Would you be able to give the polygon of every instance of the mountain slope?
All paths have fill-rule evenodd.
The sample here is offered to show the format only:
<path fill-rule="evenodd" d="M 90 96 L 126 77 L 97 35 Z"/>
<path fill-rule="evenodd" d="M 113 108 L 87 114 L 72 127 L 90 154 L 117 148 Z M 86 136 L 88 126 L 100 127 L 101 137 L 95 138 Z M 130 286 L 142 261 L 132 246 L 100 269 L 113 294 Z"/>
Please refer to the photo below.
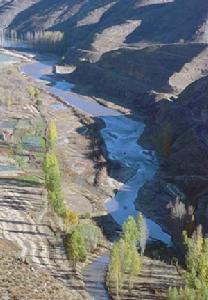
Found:
<path fill-rule="evenodd" d="M 208 76 L 207 76 L 193 83 L 184 90 L 176 101 L 172 102 L 163 101 L 158 104 L 157 111 L 152 117 L 150 122 L 144 133 L 142 140 L 146 147 L 152 147 L 157 150 L 160 158 L 160 169 L 156 178 L 147 184 L 143 189 L 138 198 L 137 207 L 144 210 L 149 217 L 153 217 L 157 222 L 165 224 L 172 229 L 167 217 L 168 213 L 167 206 L 170 201 L 175 201 L 175 195 L 170 192 L 168 185 L 174 185 L 185 197 L 185 203 L 188 205 L 193 205 L 197 223 L 203 224 L 206 233 L 208 229 L 208 204 L 207 200 L 208 192 L 208 179 L 207 175 L 208 163 L 208 88 Z"/>

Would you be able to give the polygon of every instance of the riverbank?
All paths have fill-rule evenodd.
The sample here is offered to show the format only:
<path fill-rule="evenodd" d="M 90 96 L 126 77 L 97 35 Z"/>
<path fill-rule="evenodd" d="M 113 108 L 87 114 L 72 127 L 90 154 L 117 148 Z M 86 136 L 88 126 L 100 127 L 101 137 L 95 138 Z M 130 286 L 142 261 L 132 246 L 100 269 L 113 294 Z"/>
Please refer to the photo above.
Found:
<path fill-rule="evenodd" d="M 23 63 L 31 62 L 31 61 L 34 56 L 34 54 L 30 54 L 26 52 L 25 53 L 21 53 L 18 51 L 9 49 L 1 48 L 0 46 L 0 54 L 16 58 L 17 59 L 16 63 L 20 61 Z"/>

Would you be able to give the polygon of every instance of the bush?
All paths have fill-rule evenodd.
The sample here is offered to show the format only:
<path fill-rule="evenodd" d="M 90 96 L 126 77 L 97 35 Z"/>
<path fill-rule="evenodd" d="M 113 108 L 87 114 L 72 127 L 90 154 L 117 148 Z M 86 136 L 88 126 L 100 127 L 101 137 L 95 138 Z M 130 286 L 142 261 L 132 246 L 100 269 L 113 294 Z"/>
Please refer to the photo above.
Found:
<path fill-rule="evenodd" d="M 66 241 L 67 254 L 70 261 L 71 259 L 72 263 L 73 261 L 74 267 L 78 261 L 82 261 L 81 262 L 85 261 L 87 254 L 87 253 L 84 240 L 82 236 L 79 231 L 80 230 L 75 230 L 70 234 L 68 234 Z"/>
<path fill-rule="evenodd" d="M 86 249 L 88 253 L 90 253 L 94 251 L 98 246 L 101 240 L 101 233 L 98 227 L 94 225 L 90 224 L 83 224 L 78 226 L 78 229 L 85 242 Z"/>
<path fill-rule="evenodd" d="M 40 91 L 37 87 L 33 86 L 30 86 L 28 89 L 28 93 L 29 95 L 32 99 L 37 101 L 38 100 L 39 100 L 40 95 Z"/>
<path fill-rule="evenodd" d="M 67 234 L 66 243 L 67 252 L 69 259 L 74 261 L 75 262 L 80 261 L 84 261 L 85 260 L 87 255 L 95 250 L 98 246 L 100 242 L 101 238 L 101 233 L 99 229 L 99 228 L 94 225 L 90 224 L 83 224 L 81 225 L 77 225 L 76 227 L 72 227 L 72 231 L 71 232 Z"/>
<path fill-rule="evenodd" d="M 74 212 L 70 212 L 72 211 L 68 208 L 66 208 L 64 215 L 64 223 L 66 228 L 70 226 L 71 225 L 78 225 L 79 221 L 78 214 Z"/>

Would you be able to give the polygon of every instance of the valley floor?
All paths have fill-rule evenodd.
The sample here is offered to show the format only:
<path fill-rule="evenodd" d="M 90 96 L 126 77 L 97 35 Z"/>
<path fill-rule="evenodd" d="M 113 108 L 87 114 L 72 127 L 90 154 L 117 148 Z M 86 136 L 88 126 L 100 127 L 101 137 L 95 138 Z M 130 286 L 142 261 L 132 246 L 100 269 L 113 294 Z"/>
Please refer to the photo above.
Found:
<path fill-rule="evenodd" d="M 42 90 L 40 95 L 42 102 L 38 108 L 34 103 L 33 94 L 31 88 L 34 83 L 29 79 L 20 74 L 16 67 L 2 69 L 5 75 L 0 85 L 0 92 L 4 93 L 5 99 L 1 104 L 1 110 L 0 133 L 3 133 L 0 145 L 0 230 L 1 237 L 0 244 L 0 254 L 2 251 L 2 263 L 8 264 L 8 268 L 5 267 L 5 277 L 9 276 L 11 260 L 15 266 L 13 276 L 18 278 L 19 264 L 35 270 L 39 274 L 47 274 L 50 278 L 45 288 L 40 285 L 32 299 L 55 299 L 60 294 L 59 299 L 90 299 L 89 293 L 99 299 L 107 299 L 104 283 L 107 264 L 105 259 L 99 257 L 100 253 L 94 253 L 89 259 L 90 265 L 82 272 L 83 265 L 79 265 L 76 271 L 72 268 L 67 259 L 60 230 L 61 224 L 48 205 L 47 195 L 44 185 L 44 175 L 42 170 L 43 156 L 43 150 L 40 145 L 29 150 L 21 149 L 19 141 L 23 141 L 25 137 L 29 145 L 34 136 L 40 138 L 44 122 L 55 121 L 58 129 L 57 154 L 60 160 L 63 180 L 62 185 L 66 204 L 73 211 L 77 211 L 82 218 L 94 217 L 95 220 L 111 240 L 115 238 L 118 227 L 112 219 L 106 212 L 103 201 L 112 196 L 117 183 L 110 181 L 107 172 L 108 164 L 102 154 L 101 148 L 100 129 L 101 124 L 95 123 L 94 119 L 64 105 L 55 98 Z M 138 278 L 138 282 L 129 294 L 128 287 L 124 287 L 122 300 L 129 296 L 135 298 L 138 290 L 141 294 L 142 299 L 155 299 L 154 294 L 166 300 L 166 291 L 171 284 L 180 285 L 180 276 L 175 267 L 166 265 L 158 267 L 162 270 L 171 268 L 170 279 L 157 274 L 157 262 L 144 260 L 144 272 Z M 26 283 L 27 287 L 22 288 L 22 282 L 20 279 L 16 285 L 17 289 L 10 289 L 9 280 L 7 285 L 2 285 L 2 296 L 9 292 L 10 298 L 16 293 L 20 299 L 27 299 L 27 288 L 31 283 Z M 56 296 L 53 296 L 53 289 L 50 285 L 50 280 L 54 281 L 54 289 L 56 288 Z M 103 239 L 104 248 L 108 248 L 108 243 Z M 43 298 L 37 298 L 42 288 Z M 36 280 L 32 286 L 36 290 Z M 112 293 L 115 299 L 114 290 L 112 285 Z M 8 91 L 8 81 L 11 85 Z M 97 276 L 92 275 L 96 272 Z"/>

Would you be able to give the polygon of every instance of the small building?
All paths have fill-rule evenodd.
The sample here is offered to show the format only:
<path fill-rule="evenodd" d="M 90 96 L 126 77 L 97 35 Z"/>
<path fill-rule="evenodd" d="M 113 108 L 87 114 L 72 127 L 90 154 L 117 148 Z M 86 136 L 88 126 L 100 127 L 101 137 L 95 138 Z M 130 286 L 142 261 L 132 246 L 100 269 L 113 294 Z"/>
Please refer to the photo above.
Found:
<path fill-rule="evenodd" d="M 62 75 L 66 74 L 69 74 L 73 73 L 76 69 L 76 67 L 72 65 L 65 66 L 55 65 L 53 67 L 53 73 L 56 74 L 61 74 L 59 75 L 64 74 Z"/>

